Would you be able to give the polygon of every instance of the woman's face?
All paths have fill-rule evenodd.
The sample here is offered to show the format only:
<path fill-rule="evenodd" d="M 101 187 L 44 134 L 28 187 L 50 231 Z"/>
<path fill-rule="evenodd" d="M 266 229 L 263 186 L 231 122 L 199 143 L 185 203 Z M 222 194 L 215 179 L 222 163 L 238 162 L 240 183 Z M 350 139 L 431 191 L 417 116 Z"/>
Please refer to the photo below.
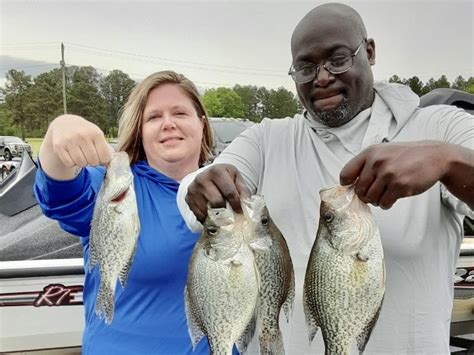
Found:
<path fill-rule="evenodd" d="M 203 134 L 203 121 L 197 114 L 192 102 L 176 84 L 164 84 L 150 91 L 144 111 L 142 127 L 142 137 L 144 149 L 149 165 L 171 177 L 179 179 L 198 168 L 199 159 Z"/>

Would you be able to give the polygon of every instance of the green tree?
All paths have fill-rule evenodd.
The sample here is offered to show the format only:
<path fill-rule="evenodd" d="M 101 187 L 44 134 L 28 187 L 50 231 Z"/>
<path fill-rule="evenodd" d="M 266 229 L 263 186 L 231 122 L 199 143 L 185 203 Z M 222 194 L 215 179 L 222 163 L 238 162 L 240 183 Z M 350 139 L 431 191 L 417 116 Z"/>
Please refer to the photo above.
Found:
<path fill-rule="evenodd" d="M 398 83 L 402 84 L 403 82 L 398 75 L 394 75 L 390 78 L 389 79 L 389 83 Z"/>
<path fill-rule="evenodd" d="M 467 83 L 465 79 L 460 75 L 453 81 L 452 85 L 451 83 L 451 88 L 458 90 L 462 90 L 461 91 L 465 89 Z"/>
<path fill-rule="evenodd" d="M 446 75 L 445 77 L 444 73 L 439 79 L 435 81 L 435 88 L 449 88 L 450 86 L 449 80 L 448 82 Z"/>
<path fill-rule="evenodd" d="M 258 122 L 259 122 L 264 118 L 270 118 L 271 110 L 270 94 L 269 90 L 264 87 L 258 87 L 256 95 L 257 95 L 258 103 L 257 114 L 258 112 Z"/>
<path fill-rule="evenodd" d="M 233 89 L 240 97 L 244 106 L 244 112 L 243 117 L 252 121 L 257 122 L 259 121 L 258 108 L 259 100 L 258 102 L 257 91 L 258 90 L 257 86 L 251 86 L 249 85 L 245 86 L 241 86 L 237 84 Z"/>
<path fill-rule="evenodd" d="M 413 76 L 413 77 L 408 79 L 405 81 L 405 85 L 408 85 L 412 90 L 414 92 L 419 96 L 421 96 L 423 93 L 423 87 L 424 87 L 422 82 L 417 76 Z"/>
<path fill-rule="evenodd" d="M 67 103 L 68 113 L 76 114 L 96 124 L 106 133 L 110 127 L 108 126 L 106 102 L 100 92 L 100 86 L 101 78 L 95 68 L 88 66 L 90 67 L 80 67 L 76 69 L 73 69 L 72 82 L 67 91 Z"/>
<path fill-rule="evenodd" d="M 10 111 L 7 107 L 6 103 L 2 103 L 1 105 L 0 103 L 0 135 L 16 135 L 15 130 L 10 113 Z"/>
<path fill-rule="evenodd" d="M 276 118 L 293 117 L 298 111 L 298 106 L 297 101 L 292 93 L 286 89 L 281 87 L 276 90 L 273 89 L 269 91 L 268 99 L 266 103 L 269 107 L 266 108 L 267 117 L 272 118 Z"/>
<path fill-rule="evenodd" d="M 27 135 L 27 128 L 28 126 L 34 118 L 31 114 L 29 97 L 32 84 L 31 76 L 26 75 L 24 71 L 19 71 L 12 69 L 7 72 L 5 88 L 0 89 L 3 95 L 4 95 L 6 107 L 12 120 L 14 125 L 20 128 L 22 138 L 24 139 Z"/>
<path fill-rule="evenodd" d="M 203 103 L 210 117 L 231 117 L 240 118 L 244 116 L 244 105 L 239 95 L 229 88 L 220 87 L 216 89 L 210 89 L 206 91 L 202 97 Z"/>
<path fill-rule="evenodd" d="M 34 78 L 34 83 L 31 88 L 30 101 L 30 109 L 35 117 L 35 125 L 31 127 L 32 129 L 31 135 L 36 136 L 44 136 L 48 126 L 52 119 L 63 113 L 62 78 L 60 69 L 54 69 L 52 70 L 41 74 Z"/>
<path fill-rule="evenodd" d="M 466 82 L 466 84 L 464 90 L 464 91 L 469 93 L 474 94 L 474 77 L 470 77 Z"/>
<path fill-rule="evenodd" d="M 113 136 L 112 132 L 115 132 L 118 125 L 121 110 L 126 102 L 131 91 L 135 85 L 135 82 L 125 73 L 119 70 L 113 70 L 101 81 L 101 91 L 105 101 L 107 112 L 107 120 L 108 134 Z"/>
<path fill-rule="evenodd" d="M 435 78 L 430 78 L 425 84 L 422 90 L 422 95 L 423 95 L 429 92 L 435 88 L 436 83 L 434 79 Z"/>

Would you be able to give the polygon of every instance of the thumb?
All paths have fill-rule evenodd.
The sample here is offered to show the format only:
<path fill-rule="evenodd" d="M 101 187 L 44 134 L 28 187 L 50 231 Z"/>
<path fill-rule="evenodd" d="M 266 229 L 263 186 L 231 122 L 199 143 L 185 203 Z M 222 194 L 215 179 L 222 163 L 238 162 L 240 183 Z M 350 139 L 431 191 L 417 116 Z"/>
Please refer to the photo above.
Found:
<path fill-rule="evenodd" d="M 340 173 L 339 179 L 342 186 L 353 184 L 359 176 L 365 164 L 365 157 L 363 154 L 359 154 L 348 162 L 342 169 Z"/>

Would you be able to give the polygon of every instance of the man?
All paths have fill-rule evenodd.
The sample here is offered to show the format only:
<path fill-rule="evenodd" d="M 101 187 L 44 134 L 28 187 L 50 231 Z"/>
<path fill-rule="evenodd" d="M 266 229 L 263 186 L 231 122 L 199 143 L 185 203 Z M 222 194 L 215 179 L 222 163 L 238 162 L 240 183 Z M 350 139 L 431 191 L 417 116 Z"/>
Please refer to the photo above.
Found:
<path fill-rule="evenodd" d="M 285 348 L 290 355 L 308 353 L 323 347 L 320 334 L 309 348 L 301 298 L 305 269 L 318 226 L 319 190 L 329 185 L 355 183 L 355 191 L 362 200 L 373 205 L 372 209 L 381 231 L 386 263 L 386 294 L 380 317 L 366 348 L 366 353 L 381 354 L 437 354 L 449 352 L 449 332 L 453 293 L 452 279 L 462 238 L 462 215 L 474 216 L 474 118 L 463 111 L 449 106 L 418 107 L 419 99 L 408 87 L 396 84 L 374 83 L 371 68 L 375 63 L 375 41 L 367 37 L 362 18 L 351 8 L 341 4 L 325 4 L 310 11 L 295 28 L 291 41 L 293 62 L 289 72 L 295 81 L 298 95 L 306 110 L 292 119 L 268 120 L 242 134 L 216 160 L 214 164 L 196 176 L 188 176 L 181 185 L 178 197 L 181 211 L 190 227 L 197 229 L 204 220 L 206 216 L 206 205 L 223 206 L 227 200 L 236 211 L 240 211 L 239 198 L 249 193 L 263 193 L 271 216 L 286 238 L 295 267 L 296 287 L 295 313 L 288 326 L 283 329 Z"/>

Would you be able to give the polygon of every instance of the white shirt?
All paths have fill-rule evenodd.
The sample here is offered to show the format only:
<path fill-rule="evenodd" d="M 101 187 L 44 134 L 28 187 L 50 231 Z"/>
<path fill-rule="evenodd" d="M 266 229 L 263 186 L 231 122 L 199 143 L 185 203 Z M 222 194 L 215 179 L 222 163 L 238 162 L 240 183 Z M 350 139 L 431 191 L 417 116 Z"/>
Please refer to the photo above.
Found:
<path fill-rule="evenodd" d="M 368 146 L 386 141 L 401 142 L 424 140 L 438 140 L 462 145 L 474 150 L 474 117 L 457 108 L 441 105 L 418 109 L 419 99 L 408 87 L 396 84 L 375 83 L 376 96 L 372 106 L 341 127 L 329 128 L 301 115 L 291 118 L 267 120 L 243 133 L 216 159 L 215 164 L 226 163 L 236 166 L 252 191 L 264 196 L 270 215 L 285 237 L 289 247 L 295 269 L 296 283 L 295 311 L 288 324 L 281 318 L 285 348 L 288 354 L 312 354 L 323 351 L 324 347 L 320 330 L 310 346 L 302 305 L 303 282 L 310 251 L 316 235 L 319 218 L 319 189 L 339 183 L 340 170 L 353 157 Z M 438 354 L 449 353 L 449 333 L 453 294 L 453 276 L 462 239 L 462 214 L 474 217 L 474 213 L 467 205 L 450 194 L 442 184 L 438 183 L 421 195 L 398 200 L 390 210 L 372 209 L 381 231 L 386 267 L 386 293 L 380 316 L 364 354 Z M 178 205 L 188 225 L 196 231 L 200 226 L 184 200 L 188 185 L 197 173 L 184 178 L 178 193 Z M 257 347 L 253 344 L 249 352 L 257 351 Z"/>

